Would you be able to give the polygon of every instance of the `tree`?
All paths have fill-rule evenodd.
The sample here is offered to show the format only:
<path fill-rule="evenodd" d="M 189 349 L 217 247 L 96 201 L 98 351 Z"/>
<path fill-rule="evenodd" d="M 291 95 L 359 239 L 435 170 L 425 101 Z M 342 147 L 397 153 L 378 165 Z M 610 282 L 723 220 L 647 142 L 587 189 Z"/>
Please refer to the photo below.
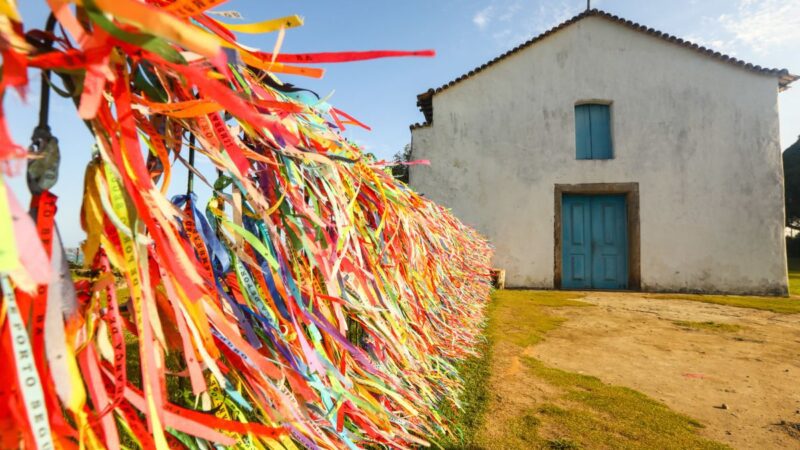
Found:
<path fill-rule="evenodd" d="M 800 137 L 798 137 L 798 141 L 784 151 L 783 156 L 784 178 L 785 192 L 786 226 L 795 231 L 800 231 Z"/>
<path fill-rule="evenodd" d="M 394 178 L 405 183 L 409 183 L 409 166 L 404 164 L 411 161 L 411 144 L 406 144 L 403 149 L 394 155 L 392 160 L 395 165 L 391 166 L 391 173 Z"/>

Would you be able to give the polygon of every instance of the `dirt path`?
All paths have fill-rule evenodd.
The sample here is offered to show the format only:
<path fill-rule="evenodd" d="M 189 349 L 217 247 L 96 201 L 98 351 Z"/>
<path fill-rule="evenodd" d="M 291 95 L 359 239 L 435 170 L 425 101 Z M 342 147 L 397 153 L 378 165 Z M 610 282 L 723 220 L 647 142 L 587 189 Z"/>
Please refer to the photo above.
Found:
<path fill-rule="evenodd" d="M 559 308 L 558 314 L 568 320 L 547 335 L 544 341 L 525 349 L 525 355 L 537 358 L 547 365 L 574 372 L 595 376 L 608 383 L 630 387 L 663 402 L 671 408 L 701 421 L 706 427 L 701 433 L 711 439 L 726 443 L 738 449 L 800 448 L 800 430 L 791 430 L 777 423 L 800 423 L 800 315 L 783 315 L 763 311 L 687 301 L 647 299 L 637 294 L 591 293 L 581 300 L 598 306 L 594 308 Z M 712 326 L 695 329 L 685 322 L 698 323 L 709 322 L 734 325 L 720 329 Z"/>

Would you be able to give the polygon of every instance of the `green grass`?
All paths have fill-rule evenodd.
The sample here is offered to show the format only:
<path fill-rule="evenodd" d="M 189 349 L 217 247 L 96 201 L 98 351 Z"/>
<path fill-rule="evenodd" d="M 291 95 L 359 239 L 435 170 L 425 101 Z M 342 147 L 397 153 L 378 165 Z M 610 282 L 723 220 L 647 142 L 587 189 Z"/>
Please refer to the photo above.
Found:
<path fill-rule="evenodd" d="M 772 297 L 744 296 L 714 295 L 690 294 L 643 294 L 644 298 L 667 300 L 682 300 L 695 301 L 737 307 L 764 310 L 782 314 L 796 314 L 800 313 L 800 298 Z"/>
<path fill-rule="evenodd" d="M 593 305 L 574 299 L 582 295 L 573 292 L 553 291 L 504 290 L 496 292 L 489 313 L 491 315 L 487 331 L 490 338 L 501 339 L 522 347 L 533 345 L 539 342 L 547 332 L 557 327 L 567 319 L 546 314 L 541 307 L 557 307 L 572 306 L 585 307 Z"/>
<path fill-rule="evenodd" d="M 703 425 L 687 416 L 676 413 L 663 404 L 629 388 L 605 384 L 597 378 L 547 367 L 537 360 L 525 357 L 524 362 L 538 378 L 563 390 L 563 394 L 558 403 L 542 405 L 534 413 L 541 423 L 552 422 L 559 440 L 573 443 L 575 447 L 557 447 L 564 448 L 684 449 L 726 449 L 725 445 L 701 437 L 696 433 Z"/>
<path fill-rule="evenodd" d="M 800 258 L 788 258 L 789 291 L 790 297 L 773 297 L 751 296 L 684 294 L 643 294 L 645 298 L 657 299 L 697 301 L 736 307 L 763 310 L 781 314 L 800 314 Z"/>
<path fill-rule="evenodd" d="M 550 291 L 498 291 L 493 295 L 486 332 L 491 346 L 514 349 L 514 357 L 523 363 L 520 372 L 504 376 L 521 377 L 522 385 L 547 392 L 546 399 L 537 403 L 533 400 L 512 407 L 492 397 L 488 377 L 476 383 L 481 388 L 482 407 L 475 411 L 484 413 L 484 418 L 472 418 L 470 423 L 461 422 L 464 439 L 446 448 L 477 449 L 591 449 L 595 448 L 646 449 L 726 449 L 725 445 L 705 439 L 697 432 L 703 425 L 684 415 L 676 413 L 663 404 L 631 389 L 606 384 L 596 378 L 548 367 L 536 359 L 526 356 L 523 350 L 545 338 L 547 333 L 567 320 L 554 314 L 554 308 L 592 306 L 576 299 L 581 293 Z M 508 360 L 499 366 L 481 365 L 481 374 L 491 369 L 505 372 Z M 481 426 L 487 431 L 499 427 L 500 435 L 482 436 Z M 475 387 L 476 380 L 467 382 Z M 467 431 L 470 426 L 478 428 Z"/>
<path fill-rule="evenodd" d="M 483 449 L 476 442 L 476 434 L 483 424 L 490 395 L 488 382 L 491 368 L 492 348 L 496 337 L 502 335 L 503 340 L 509 339 L 521 345 L 530 345 L 539 341 L 546 332 L 558 326 L 564 319 L 543 315 L 541 307 L 570 306 L 592 306 L 587 303 L 573 300 L 577 294 L 557 291 L 538 292 L 526 291 L 498 291 L 494 296 L 495 300 L 499 294 L 503 298 L 503 302 L 493 301 L 487 309 L 488 319 L 485 331 L 485 340 L 479 347 L 478 352 L 480 356 L 467 359 L 458 366 L 459 373 L 464 381 L 464 388 L 461 400 L 462 406 L 460 410 L 453 407 L 452 403 L 446 401 L 439 410 L 449 424 L 451 435 L 441 436 L 434 440 L 435 444 L 447 450 Z M 513 326 L 501 332 L 497 325 L 504 327 L 515 320 L 524 325 L 517 329 Z M 523 422 L 513 426 L 522 434 L 531 424 Z M 536 333 L 529 333 L 532 328 Z"/>
<path fill-rule="evenodd" d="M 789 258 L 788 261 L 789 290 L 790 296 L 800 296 L 800 258 Z"/>
<path fill-rule="evenodd" d="M 701 322 L 683 321 L 673 321 L 672 323 L 682 328 L 701 331 L 724 332 L 736 332 L 742 330 L 741 326 L 734 324 L 721 323 L 710 321 Z"/>
<path fill-rule="evenodd" d="M 475 434 L 482 422 L 489 396 L 487 383 L 490 373 L 491 349 L 491 341 L 487 339 L 479 345 L 478 352 L 480 356 L 469 358 L 458 365 L 457 368 L 464 382 L 463 389 L 460 399 L 461 403 L 461 409 L 456 408 L 452 402 L 446 401 L 441 405 L 439 411 L 450 426 L 451 434 L 440 436 L 435 440 L 437 445 L 446 450 L 454 450 L 470 448 L 467 445 L 475 440 Z"/>

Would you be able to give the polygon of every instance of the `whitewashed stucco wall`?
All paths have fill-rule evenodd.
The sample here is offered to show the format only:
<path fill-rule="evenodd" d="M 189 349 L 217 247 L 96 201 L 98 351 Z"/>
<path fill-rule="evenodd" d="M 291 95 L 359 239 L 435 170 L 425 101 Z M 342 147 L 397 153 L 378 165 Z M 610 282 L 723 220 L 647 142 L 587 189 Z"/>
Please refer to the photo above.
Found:
<path fill-rule="evenodd" d="M 412 131 L 413 158 L 431 160 L 431 166 L 413 166 L 409 183 L 418 191 L 452 209 L 456 215 L 488 236 L 496 247 L 495 266 L 507 269 L 507 286 L 553 288 L 554 256 L 554 184 L 638 182 L 640 192 L 641 278 L 642 290 L 744 293 L 785 293 L 787 289 L 786 261 L 783 234 L 784 220 L 782 166 L 779 140 L 776 78 L 739 68 L 618 25 L 600 17 L 588 17 L 433 97 L 433 124 Z M 614 160 L 575 160 L 574 103 L 587 100 L 612 101 Z"/>

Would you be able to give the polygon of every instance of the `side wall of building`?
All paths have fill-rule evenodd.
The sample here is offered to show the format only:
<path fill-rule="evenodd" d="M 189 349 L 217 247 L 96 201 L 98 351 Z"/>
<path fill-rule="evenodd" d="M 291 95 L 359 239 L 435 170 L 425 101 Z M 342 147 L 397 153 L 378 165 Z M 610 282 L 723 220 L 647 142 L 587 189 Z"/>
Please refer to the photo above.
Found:
<path fill-rule="evenodd" d="M 412 131 L 413 158 L 431 160 L 431 166 L 413 166 L 409 183 L 423 194 L 451 208 L 457 216 L 489 237 L 496 247 L 495 266 L 507 269 L 507 286 L 552 288 L 554 271 L 554 186 L 558 184 L 639 182 L 641 247 L 641 281 L 643 290 L 745 293 L 785 293 L 787 288 L 785 253 L 782 166 L 778 127 L 777 82 L 773 77 L 753 73 L 599 18 L 590 16 L 433 97 L 433 124 Z M 614 160 L 575 160 L 574 104 L 589 100 L 611 101 Z"/>

